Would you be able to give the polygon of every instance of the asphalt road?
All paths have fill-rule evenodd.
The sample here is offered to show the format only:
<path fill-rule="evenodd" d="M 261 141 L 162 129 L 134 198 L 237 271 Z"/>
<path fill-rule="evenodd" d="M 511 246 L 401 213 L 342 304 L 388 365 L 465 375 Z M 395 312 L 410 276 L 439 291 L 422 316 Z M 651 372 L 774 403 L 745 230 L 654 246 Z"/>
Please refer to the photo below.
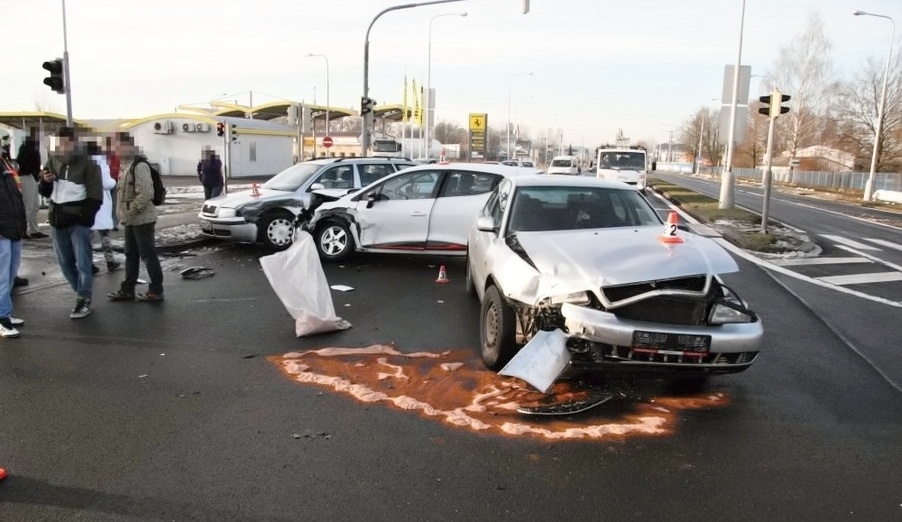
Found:
<path fill-rule="evenodd" d="M 118 285 L 117 274 L 99 274 L 95 281 L 95 313 L 82 321 L 70 321 L 71 291 L 49 280 L 15 297 L 16 313 L 27 320 L 21 339 L 0 341 L 0 462 L 11 474 L 0 486 L 0 521 L 274 520 L 820 520 L 899 520 L 902 516 L 902 422 L 900 393 L 818 313 L 805 304 L 806 288 L 794 294 L 769 272 L 740 258 L 741 272 L 726 279 L 762 316 L 767 336 L 760 360 L 744 374 L 713 378 L 705 390 L 678 390 L 656 383 L 618 383 L 617 399 L 580 415 L 554 419 L 525 417 L 505 409 L 495 398 L 510 383 L 481 369 L 475 351 L 479 305 L 464 295 L 462 260 L 369 256 L 323 268 L 330 284 L 350 285 L 352 292 L 332 291 L 336 313 L 354 325 L 348 330 L 302 338 L 260 269 L 258 248 L 228 245 L 191 249 L 184 257 L 166 257 L 166 303 L 108 303 L 101 297 Z M 217 275 L 194 281 L 179 279 L 177 270 L 194 264 L 212 267 Z M 886 339 L 898 330 L 894 323 L 868 325 Z M 450 284 L 435 284 L 439 263 L 446 263 Z M 47 259 L 29 248 L 32 264 Z M 329 347 L 353 348 L 348 351 L 310 352 Z M 373 344 L 393 347 L 366 352 Z"/>

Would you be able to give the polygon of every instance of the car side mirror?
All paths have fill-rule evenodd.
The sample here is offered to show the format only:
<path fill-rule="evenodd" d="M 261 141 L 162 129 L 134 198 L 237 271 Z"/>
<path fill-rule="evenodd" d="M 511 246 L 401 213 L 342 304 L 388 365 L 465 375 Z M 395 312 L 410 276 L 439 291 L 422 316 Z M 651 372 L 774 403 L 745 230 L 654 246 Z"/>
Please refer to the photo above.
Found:
<path fill-rule="evenodd" d="M 372 208 L 374 204 L 379 198 L 378 199 L 378 194 L 374 192 L 370 192 L 366 197 L 367 202 L 366 207 L 367 208 Z"/>
<path fill-rule="evenodd" d="M 309 187 L 308 191 L 322 190 L 325 189 L 325 185 L 323 183 L 319 182 L 315 182 Z"/>
<path fill-rule="evenodd" d="M 477 217 L 476 226 L 478 231 L 485 232 L 496 232 L 497 228 L 493 218 L 488 216 L 481 216 Z"/>

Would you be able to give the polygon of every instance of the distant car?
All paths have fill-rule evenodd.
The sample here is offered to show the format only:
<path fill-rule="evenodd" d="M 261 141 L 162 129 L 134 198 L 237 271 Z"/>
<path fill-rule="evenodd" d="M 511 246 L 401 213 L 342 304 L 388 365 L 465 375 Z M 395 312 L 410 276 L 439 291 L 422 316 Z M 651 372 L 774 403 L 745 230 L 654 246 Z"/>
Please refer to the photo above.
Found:
<path fill-rule="evenodd" d="M 579 165 L 577 157 L 566 155 L 561 156 L 555 156 L 546 170 L 547 174 L 554 174 L 577 175 L 581 174 L 581 168 Z"/>
<path fill-rule="evenodd" d="M 198 216 L 201 221 L 201 231 L 205 235 L 238 242 L 253 243 L 258 241 L 271 248 L 281 249 L 291 245 L 294 235 L 296 219 L 315 204 L 313 193 L 316 189 L 324 196 L 338 197 L 353 189 L 362 187 L 406 167 L 413 166 L 414 162 L 401 158 L 358 157 L 354 158 L 326 158 L 298 163 L 275 175 L 259 187 L 256 194 L 251 190 L 230 193 L 205 201 Z"/>
<path fill-rule="evenodd" d="M 313 236 L 321 258 L 330 261 L 344 260 L 355 251 L 389 253 L 417 253 L 441 255 L 465 255 L 467 233 L 489 194 L 502 179 L 536 171 L 499 165 L 462 163 L 442 163 L 412 167 L 386 177 L 360 190 L 319 206 L 306 228 Z"/>
<path fill-rule="evenodd" d="M 485 366 L 498 371 L 540 330 L 560 329 L 566 334 L 571 368 L 593 371 L 624 371 L 697 378 L 711 374 L 742 372 L 756 360 L 763 336 L 762 323 L 739 296 L 722 282 L 718 274 L 739 271 L 731 255 L 710 239 L 681 231 L 676 242 L 662 240 L 664 224 L 642 194 L 626 184 L 580 176 L 524 176 L 504 179 L 492 193 L 468 235 L 466 290 L 480 299 L 480 347 Z"/>

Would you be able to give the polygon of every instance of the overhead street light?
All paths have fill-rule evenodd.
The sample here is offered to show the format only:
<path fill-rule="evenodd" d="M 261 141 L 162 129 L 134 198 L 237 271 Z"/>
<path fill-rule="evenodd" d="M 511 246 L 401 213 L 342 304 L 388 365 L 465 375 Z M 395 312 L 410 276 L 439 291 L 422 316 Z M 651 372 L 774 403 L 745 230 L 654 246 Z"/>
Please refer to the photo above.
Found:
<path fill-rule="evenodd" d="M 881 93 L 881 98 L 878 105 L 878 109 L 877 120 L 875 128 L 875 135 L 869 174 L 864 191 L 863 198 L 864 201 L 870 201 L 873 197 L 877 156 L 884 115 L 886 96 L 888 74 L 895 34 L 895 25 L 894 20 L 890 16 L 859 11 L 854 11 L 853 16 L 872 16 L 887 19 L 892 23 L 892 33 L 887 54 Z"/>
<path fill-rule="evenodd" d="M 739 78 L 741 62 L 745 6 L 747 1 L 741 0 L 741 6 L 739 40 L 736 63 L 733 70 L 732 93 L 726 154 L 721 183 L 719 198 L 719 209 L 733 209 L 734 203 L 733 157 L 737 108 L 739 87 Z"/>
<path fill-rule="evenodd" d="M 427 80 L 425 100 L 425 108 L 426 112 L 425 125 L 425 155 L 428 159 L 430 155 L 430 146 L 431 142 L 430 129 L 433 120 L 431 89 L 431 60 L 432 38 L 432 23 L 437 18 L 447 16 L 456 16 L 465 17 L 469 14 L 466 12 L 458 13 L 446 13 L 433 16 L 430 20 L 428 34 L 427 74 Z"/>
<path fill-rule="evenodd" d="M 462 1 L 464 0 L 433 0 L 431 1 L 399 5 L 386 8 L 379 12 L 370 23 L 366 32 L 364 48 L 363 95 L 361 99 L 361 112 L 363 117 L 362 126 L 361 143 L 362 155 L 366 157 L 370 145 L 371 135 L 371 127 L 374 121 L 374 116 L 372 111 L 365 111 L 364 109 L 371 105 L 369 95 L 369 81 L 368 77 L 369 69 L 369 36 L 372 28 L 377 19 L 387 12 L 404 9 L 413 8 L 421 6 L 441 4 Z"/>
<path fill-rule="evenodd" d="M 511 135 L 510 131 L 511 123 L 511 106 L 512 82 L 514 77 L 519 76 L 532 76 L 534 72 L 523 73 L 515 73 L 510 75 L 509 80 L 508 103 L 507 133 L 507 152 L 508 156 L 512 155 L 511 154 Z M 506 159 L 511 159 L 510 156 Z"/>

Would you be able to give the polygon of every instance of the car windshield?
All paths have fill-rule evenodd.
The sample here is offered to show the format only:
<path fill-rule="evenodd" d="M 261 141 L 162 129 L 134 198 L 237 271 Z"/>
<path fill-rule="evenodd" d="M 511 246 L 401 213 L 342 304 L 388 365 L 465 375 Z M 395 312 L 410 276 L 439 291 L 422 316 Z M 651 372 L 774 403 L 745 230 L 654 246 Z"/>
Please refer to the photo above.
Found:
<path fill-rule="evenodd" d="M 636 190 L 595 187 L 561 186 L 519 187 L 515 193 L 510 213 L 508 232 L 513 233 L 523 231 L 546 231 L 656 225 L 660 225 L 661 221 L 646 200 Z"/>
<path fill-rule="evenodd" d="M 317 172 L 322 168 L 322 164 L 308 163 L 299 163 L 282 171 L 264 183 L 261 188 L 275 190 L 292 192 L 297 190 L 302 186 Z"/>
<path fill-rule="evenodd" d="M 600 168 L 619 169 L 643 169 L 645 166 L 645 154 L 640 152 L 609 152 L 601 154 L 599 165 Z"/>

